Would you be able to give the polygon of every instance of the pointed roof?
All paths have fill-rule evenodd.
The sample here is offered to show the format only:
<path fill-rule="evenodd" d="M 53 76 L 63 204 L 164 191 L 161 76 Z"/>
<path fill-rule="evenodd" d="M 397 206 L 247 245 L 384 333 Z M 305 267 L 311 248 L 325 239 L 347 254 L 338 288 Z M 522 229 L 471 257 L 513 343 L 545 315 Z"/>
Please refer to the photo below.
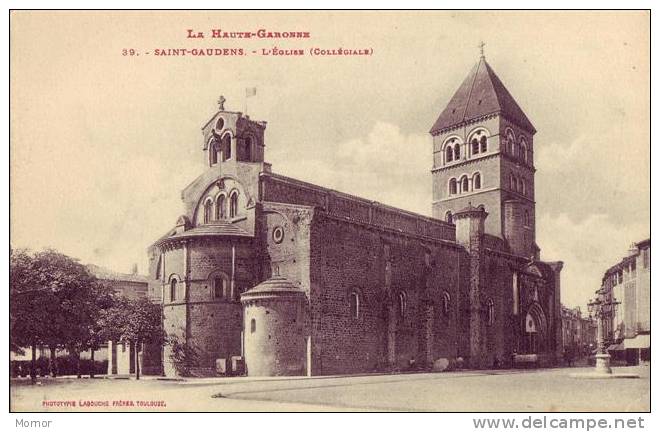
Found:
<path fill-rule="evenodd" d="M 490 66 L 482 56 L 458 89 L 431 129 L 430 133 L 434 134 L 440 130 L 491 114 L 498 113 L 532 133 L 536 132 L 534 127 L 523 111 Z"/>

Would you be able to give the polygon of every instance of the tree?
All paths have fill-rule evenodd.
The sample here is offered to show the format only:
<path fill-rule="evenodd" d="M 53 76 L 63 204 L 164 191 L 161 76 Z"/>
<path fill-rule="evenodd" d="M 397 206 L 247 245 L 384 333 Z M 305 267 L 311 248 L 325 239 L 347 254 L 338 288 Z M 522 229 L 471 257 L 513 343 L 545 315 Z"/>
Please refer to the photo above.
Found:
<path fill-rule="evenodd" d="M 118 341 L 123 340 L 128 342 L 135 347 L 135 369 L 136 379 L 140 380 L 139 350 L 144 343 L 155 344 L 162 344 L 165 340 L 165 335 L 161 325 L 161 307 L 146 298 L 140 298 L 133 300 L 122 297 L 117 299 L 112 307 L 102 311 L 99 326 L 104 329 L 104 337 L 108 340 Z"/>
<path fill-rule="evenodd" d="M 37 346 L 42 344 L 50 330 L 47 324 L 49 306 L 53 302 L 54 294 L 50 288 L 42 285 L 36 276 L 34 257 L 25 249 L 10 249 L 10 348 L 13 352 L 22 353 L 22 347 L 31 347 L 31 359 L 30 374 L 32 381 L 36 381 L 36 372 L 35 367 Z"/>
<path fill-rule="evenodd" d="M 65 347 L 78 357 L 78 373 L 80 377 L 79 360 L 80 352 L 90 347 L 93 342 L 93 331 L 103 305 L 110 305 L 112 295 L 84 266 L 74 259 L 51 249 L 31 254 L 26 249 L 10 250 L 10 346 L 14 352 L 25 346 L 30 346 L 32 350 L 31 377 L 36 380 L 35 365 L 37 346 L 49 346 L 51 350 L 51 374 L 55 373 L 55 350 L 60 347 Z"/>
<path fill-rule="evenodd" d="M 176 337 L 171 337 L 169 341 L 171 348 L 170 359 L 178 375 L 186 377 L 191 376 L 192 368 L 199 363 L 199 353 L 197 348 L 189 342 L 182 342 Z"/>

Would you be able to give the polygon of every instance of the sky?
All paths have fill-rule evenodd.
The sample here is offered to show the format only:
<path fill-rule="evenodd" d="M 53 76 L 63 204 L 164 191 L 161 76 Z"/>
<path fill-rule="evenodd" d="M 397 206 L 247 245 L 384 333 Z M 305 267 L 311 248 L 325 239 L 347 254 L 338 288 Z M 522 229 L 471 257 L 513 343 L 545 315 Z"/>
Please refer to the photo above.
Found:
<path fill-rule="evenodd" d="M 626 254 L 630 244 L 650 236 L 650 74 L 649 17 L 647 12 L 211 12 L 13 12 L 11 17 L 10 90 L 11 247 L 55 248 L 82 261 L 128 273 L 133 263 L 146 272 L 146 247 L 172 227 L 183 210 L 179 192 L 205 170 L 201 128 L 217 110 L 216 100 L 224 94 L 227 109 L 245 111 L 245 87 L 257 87 L 257 96 L 247 100 L 250 118 L 267 121 L 266 158 L 276 172 L 427 215 L 431 214 L 431 178 L 432 152 L 430 127 L 479 57 L 478 43 L 485 41 L 485 57 L 538 130 L 535 139 L 537 240 L 543 260 L 563 260 L 562 301 L 568 306 L 584 306 L 599 286 L 603 272 Z M 187 30 L 257 31 L 310 31 L 310 39 L 187 39 Z M 262 56 L 251 52 L 274 48 L 289 49 L 373 48 L 371 56 L 311 57 Z M 155 48 L 244 48 L 249 55 L 231 57 L 153 56 Z M 123 50 L 135 49 L 139 56 L 122 55 Z"/>

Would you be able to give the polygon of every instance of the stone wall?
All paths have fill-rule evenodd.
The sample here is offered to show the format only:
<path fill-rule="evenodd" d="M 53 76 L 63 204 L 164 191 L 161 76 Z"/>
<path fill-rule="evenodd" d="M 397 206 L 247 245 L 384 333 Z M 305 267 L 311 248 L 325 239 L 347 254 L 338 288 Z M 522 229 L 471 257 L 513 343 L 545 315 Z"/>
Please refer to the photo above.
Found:
<path fill-rule="evenodd" d="M 176 338 L 180 343 L 186 343 L 196 354 L 196 360 L 190 372 L 196 375 L 216 375 L 216 359 L 227 359 L 228 364 L 231 356 L 241 356 L 242 309 L 238 300 L 240 293 L 253 286 L 257 278 L 255 274 L 255 251 L 250 240 L 225 238 L 223 239 L 199 239 L 172 246 L 164 252 L 163 258 L 167 276 L 164 281 L 164 327 L 168 336 Z M 174 367 L 171 361 L 171 347 L 165 347 L 165 372 L 169 377 L 175 374 Z M 214 287 L 214 280 L 216 276 L 226 280 L 226 295 L 217 296 Z M 179 277 L 177 296 L 175 300 L 171 301 L 169 285 L 172 275 Z"/>
<path fill-rule="evenodd" d="M 320 215 L 314 218 L 311 237 L 311 287 L 310 301 L 312 325 L 313 374 L 357 373 L 391 369 L 404 369 L 426 362 L 426 354 L 419 346 L 420 332 L 426 332 L 425 325 L 433 328 L 430 354 L 432 358 L 446 357 L 455 358 L 461 350 L 458 342 L 460 306 L 463 300 L 460 288 L 463 283 L 459 276 L 463 249 L 455 245 L 427 241 L 343 221 L 331 215 Z M 432 319 L 420 321 L 421 305 L 426 298 L 433 306 Z M 359 295 L 359 312 L 357 317 L 351 315 L 350 298 L 352 292 Z M 446 315 L 442 306 L 443 292 L 448 292 L 451 299 Z M 406 301 L 405 311 L 401 312 L 399 295 L 403 291 Z M 389 249 L 389 260 L 385 251 L 386 244 Z"/>
<path fill-rule="evenodd" d="M 263 173 L 262 177 L 262 197 L 264 201 L 287 203 L 319 208 L 329 214 L 346 220 L 413 235 L 426 236 L 451 241 L 455 240 L 454 226 L 443 221 L 354 196 L 278 175 Z"/>

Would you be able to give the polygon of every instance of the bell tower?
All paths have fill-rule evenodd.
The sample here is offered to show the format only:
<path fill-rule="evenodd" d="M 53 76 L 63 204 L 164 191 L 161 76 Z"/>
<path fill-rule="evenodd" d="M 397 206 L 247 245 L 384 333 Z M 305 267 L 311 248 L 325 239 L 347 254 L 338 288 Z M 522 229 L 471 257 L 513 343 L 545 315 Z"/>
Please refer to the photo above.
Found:
<path fill-rule="evenodd" d="M 505 239 L 513 253 L 521 256 L 538 258 L 539 252 L 535 242 L 535 231 L 534 158 L 533 137 L 536 131 L 533 125 L 485 59 L 482 43 L 482 55 L 439 116 L 430 131 L 433 138 L 433 217 L 454 223 L 454 215 L 471 204 L 486 211 L 490 215 L 485 222 L 485 233 Z"/>
<path fill-rule="evenodd" d="M 264 134 L 267 122 L 252 120 L 241 112 L 230 111 L 225 109 L 226 98 L 220 96 L 218 103 L 218 111 L 202 128 L 204 140 L 204 155 L 207 166 L 211 167 L 221 164 L 232 164 L 237 162 L 260 163 L 264 162 Z"/>

